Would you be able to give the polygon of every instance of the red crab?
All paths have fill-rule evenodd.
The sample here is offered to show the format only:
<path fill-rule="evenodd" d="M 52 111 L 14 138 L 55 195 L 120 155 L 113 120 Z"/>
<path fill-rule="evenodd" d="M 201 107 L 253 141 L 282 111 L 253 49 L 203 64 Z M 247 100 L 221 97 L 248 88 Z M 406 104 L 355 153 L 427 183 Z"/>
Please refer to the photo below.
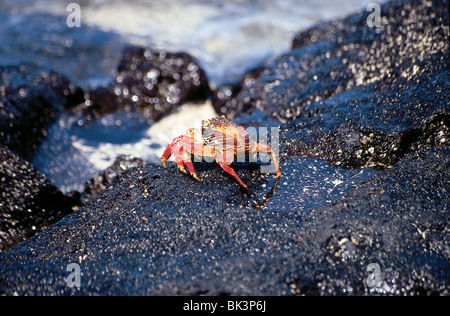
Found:
<path fill-rule="evenodd" d="M 185 165 L 191 174 L 197 181 L 202 182 L 198 177 L 195 171 L 191 158 L 193 154 L 196 158 L 203 157 L 214 159 L 224 170 L 230 174 L 246 189 L 248 188 L 229 165 L 233 162 L 235 158 L 242 158 L 260 152 L 270 153 L 275 166 L 278 179 L 281 175 L 278 158 L 269 145 L 255 142 L 246 131 L 244 127 L 236 125 L 229 120 L 223 117 L 216 117 L 208 120 L 202 120 L 202 134 L 196 129 L 190 128 L 186 133 L 173 139 L 164 152 L 160 159 L 165 169 L 167 160 L 173 153 L 178 167 L 183 173 L 187 173 L 184 167 Z"/>

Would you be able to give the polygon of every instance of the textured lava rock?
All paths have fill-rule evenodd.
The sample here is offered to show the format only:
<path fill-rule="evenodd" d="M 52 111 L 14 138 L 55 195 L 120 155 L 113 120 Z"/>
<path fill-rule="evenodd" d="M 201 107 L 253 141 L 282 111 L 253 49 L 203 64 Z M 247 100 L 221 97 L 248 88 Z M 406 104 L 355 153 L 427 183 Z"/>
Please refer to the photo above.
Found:
<path fill-rule="evenodd" d="M 450 163 L 448 107 L 448 1 L 396 1 L 382 5 L 382 29 L 369 29 L 365 23 L 367 12 L 335 22 L 320 25 L 297 36 L 292 51 L 279 58 L 250 81 L 221 95 L 217 94 L 219 108 L 245 126 L 280 126 L 281 169 L 284 173 L 276 190 L 274 175 L 262 175 L 258 164 L 245 163 L 232 166 L 249 188 L 245 193 L 236 181 L 215 164 L 196 163 L 195 168 L 204 182 L 200 185 L 188 175 L 181 174 L 172 161 L 166 169 L 154 164 L 139 165 L 119 173 L 105 173 L 98 189 L 85 205 L 42 232 L 0 254 L 0 294 L 77 294 L 266 295 L 449 295 L 449 237 Z M 70 263 L 78 263 L 81 271 L 81 288 L 70 288 L 66 282 Z M 374 265 L 380 269 L 376 284 L 370 283 Z M 377 173 L 369 168 L 350 170 L 336 167 L 353 168 L 373 166 L 383 170 Z M 303 155 L 323 158 L 333 165 L 327 163 Z"/>
<path fill-rule="evenodd" d="M 249 118 L 248 124 L 259 124 L 254 113 L 262 112 L 285 123 L 281 131 L 281 151 L 290 155 L 305 155 L 323 158 L 335 165 L 348 168 L 371 167 L 383 168 L 392 164 L 409 152 L 428 147 L 447 147 L 450 134 L 450 108 L 448 100 L 449 84 L 449 53 L 448 36 L 449 30 L 448 1 L 394 1 L 381 5 L 381 28 L 369 28 L 366 22 L 368 11 L 334 22 L 321 24 L 299 34 L 294 41 L 292 51 L 278 58 L 251 83 L 243 86 L 235 96 L 219 105 L 222 112 L 233 118 L 238 110 Z"/>
<path fill-rule="evenodd" d="M 40 142 L 46 134 L 47 129 L 50 123 L 62 110 L 70 108 L 84 101 L 83 91 L 71 83 L 64 77 L 54 72 L 44 72 L 32 65 L 22 65 L 18 66 L 0 66 L 0 144 L 4 145 L 30 161 Z"/>
<path fill-rule="evenodd" d="M 448 278 L 450 253 L 448 232 L 450 215 L 448 202 L 450 197 L 449 175 L 450 149 L 427 149 L 407 156 L 401 160 L 390 170 L 380 173 L 334 202 L 307 214 L 305 220 L 316 221 L 315 227 L 311 229 L 312 241 L 324 251 L 315 260 L 329 265 L 329 270 L 324 271 L 320 278 L 304 278 L 292 277 L 293 282 L 291 286 L 298 293 L 319 293 L 323 295 L 338 293 L 359 294 L 363 291 L 373 294 L 418 295 L 448 295 L 450 288 Z M 372 262 L 380 267 L 380 283 L 374 287 L 368 286 L 369 266 Z M 340 283 L 336 282 L 336 277 L 342 273 L 350 273 L 356 276 Z M 366 288 L 357 280 L 364 280 Z"/>
<path fill-rule="evenodd" d="M 428 67 L 447 68 L 449 46 L 447 41 L 449 20 L 447 12 L 448 1 L 391 1 L 381 6 L 382 21 L 380 28 L 369 28 L 366 22 L 368 12 L 353 15 L 345 19 L 318 25 L 298 35 L 294 41 L 292 51 L 278 58 L 260 74 L 256 81 L 243 89 L 234 102 L 265 111 L 285 121 L 314 114 L 307 105 L 314 103 L 319 107 L 320 101 L 355 87 L 377 83 L 372 88 L 375 93 L 392 84 L 401 85 L 406 81 L 416 81 L 419 75 L 428 71 Z"/>
<path fill-rule="evenodd" d="M 83 110 L 84 115 L 88 117 L 97 117 L 105 113 L 121 110 L 139 110 L 148 120 L 158 120 L 162 115 L 172 112 L 181 104 L 187 101 L 205 99 L 210 92 L 206 75 L 192 57 L 184 53 L 173 53 L 151 50 L 138 47 L 129 47 L 124 50 L 115 82 L 106 87 L 101 87 L 89 92 L 89 100 Z"/>
<path fill-rule="evenodd" d="M 447 147 L 450 134 L 450 108 L 448 102 L 448 95 L 441 92 L 448 88 L 448 70 L 440 69 L 435 70 L 431 66 L 428 73 L 418 77 L 420 85 L 413 81 L 403 82 L 401 86 L 389 86 L 377 93 L 373 93 L 373 85 L 353 89 L 330 98 L 321 103 L 320 113 L 308 118 L 295 119 L 281 127 L 281 151 L 290 155 L 305 155 L 322 158 L 334 165 L 347 168 L 372 167 L 381 168 L 391 165 L 410 152 L 425 148 L 436 147 Z"/>
<path fill-rule="evenodd" d="M 247 88 L 251 86 L 265 69 L 264 67 L 258 67 L 257 69 L 251 70 L 244 75 L 242 79 L 238 82 L 233 82 L 225 83 L 221 86 L 214 90 L 212 94 L 212 102 L 213 106 L 217 113 L 221 115 L 226 115 L 230 119 L 234 119 L 238 114 L 246 112 L 251 106 L 238 101 L 236 97 L 242 90 Z"/>
<path fill-rule="evenodd" d="M 326 295 L 399 294 L 449 294 L 448 271 L 449 250 L 448 245 L 449 214 L 448 203 L 450 196 L 448 185 L 450 154 L 448 149 L 431 149 L 406 157 L 391 170 L 381 173 L 345 195 L 331 205 L 299 212 L 259 211 L 249 207 L 250 200 L 247 194 L 236 192 L 238 185 L 210 164 L 198 164 L 198 170 L 205 181 L 201 184 L 180 173 L 173 163 L 167 169 L 151 164 L 130 169 L 119 175 L 114 182 L 87 206 L 67 216 L 47 230 L 17 245 L 0 255 L 0 294 L 106 294 L 245 295 L 321 294 Z M 78 263 L 82 274 L 80 288 L 71 288 L 64 282 L 69 273 L 66 269 L 69 263 Z M 376 288 L 367 283 L 368 264 L 378 264 L 382 274 Z M 254 170 L 247 174 L 256 182 L 249 189 L 261 187 L 259 171 Z"/>
<path fill-rule="evenodd" d="M 98 195 L 102 191 L 111 184 L 116 177 L 121 173 L 131 168 L 144 165 L 145 163 L 142 159 L 131 156 L 126 156 L 122 155 L 118 156 L 112 165 L 92 178 L 88 180 L 85 184 L 84 195 L 84 199 L 91 199 Z"/>
<path fill-rule="evenodd" d="M 48 127 L 54 118 L 60 113 L 84 101 L 83 91 L 74 85 L 66 78 L 54 72 L 45 72 L 33 65 L 22 65 L 18 66 L 0 66 L 0 154 L 1 158 L 0 171 L 0 251 L 41 231 L 46 227 L 72 212 L 73 208 L 80 205 L 79 195 L 66 196 L 52 184 L 26 160 L 30 161 L 41 140 L 46 136 Z"/>
<path fill-rule="evenodd" d="M 12 152 L 7 147 L 0 146 L 0 154 L 1 158 L 0 171 L 0 252 L 12 245 L 25 239 L 41 231 L 46 227 L 56 222 L 66 215 L 72 212 L 74 207 L 79 205 L 79 196 L 75 196 L 68 197 L 63 194 L 29 163 Z"/>

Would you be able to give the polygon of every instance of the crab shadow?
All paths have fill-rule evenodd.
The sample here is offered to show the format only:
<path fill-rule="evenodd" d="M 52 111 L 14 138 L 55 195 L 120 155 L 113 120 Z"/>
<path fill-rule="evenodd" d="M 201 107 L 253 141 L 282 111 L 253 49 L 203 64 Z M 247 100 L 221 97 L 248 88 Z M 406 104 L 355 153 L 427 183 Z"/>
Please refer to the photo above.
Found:
<path fill-rule="evenodd" d="M 233 176 L 225 172 L 218 164 L 203 161 L 201 162 L 194 162 L 195 169 L 199 176 L 203 181 L 202 185 L 221 184 L 223 189 L 228 189 L 228 185 L 232 185 L 229 189 L 235 191 L 234 195 L 239 193 L 248 203 L 248 206 L 258 210 L 263 210 L 267 203 L 277 191 L 280 178 L 276 178 L 276 173 L 271 173 L 269 174 L 261 172 L 261 167 L 266 165 L 258 162 L 235 162 L 230 165 L 238 175 L 248 187 L 247 189 L 240 185 Z M 195 182 L 194 178 L 191 180 Z M 190 177 L 190 175 L 185 176 Z"/>

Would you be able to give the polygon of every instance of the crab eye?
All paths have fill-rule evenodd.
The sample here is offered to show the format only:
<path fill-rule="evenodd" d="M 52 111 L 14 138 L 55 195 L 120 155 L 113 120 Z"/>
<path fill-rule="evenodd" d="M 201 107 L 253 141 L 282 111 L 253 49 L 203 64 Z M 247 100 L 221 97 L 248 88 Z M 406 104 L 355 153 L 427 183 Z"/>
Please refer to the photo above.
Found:
<path fill-rule="evenodd" d="M 191 129 L 190 130 L 190 131 L 188 135 L 192 138 L 198 141 L 199 142 L 203 143 L 204 141 L 201 134 L 200 133 L 197 129 L 193 128 Z"/>

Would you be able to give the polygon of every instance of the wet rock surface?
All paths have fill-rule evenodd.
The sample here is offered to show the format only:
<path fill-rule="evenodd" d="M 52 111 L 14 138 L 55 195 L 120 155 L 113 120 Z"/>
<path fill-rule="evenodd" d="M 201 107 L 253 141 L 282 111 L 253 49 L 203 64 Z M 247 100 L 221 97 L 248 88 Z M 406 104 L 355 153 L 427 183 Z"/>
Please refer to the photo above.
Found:
<path fill-rule="evenodd" d="M 126 156 L 122 155 L 117 157 L 113 164 L 109 167 L 103 171 L 99 173 L 85 183 L 83 194 L 84 200 L 88 200 L 93 198 L 103 191 L 107 187 L 108 187 L 119 174 L 131 168 L 132 168 L 144 165 L 145 163 L 142 159 L 131 156 Z"/>
<path fill-rule="evenodd" d="M 46 227 L 56 222 L 73 211 L 73 207 L 80 206 L 79 196 L 66 196 L 29 163 L 6 147 L 0 146 L 1 163 L 0 166 L 0 211 L 0 252 L 12 245 L 32 236 L 41 231 Z"/>
<path fill-rule="evenodd" d="M 205 73 L 189 54 L 181 53 L 172 53 L 164 51 L 157 51 L 133 46 L 124 49 L 114 82 L 107 86 L 98 88 L 89 92 L 88 103 L 82 110 L 83 115 L 88 118 L 95 118 L 107 113 L 122 110 L 139 110 L 146 119 L 156 120 L 173 111 L 180 105 L 188 101 L 205 99 L 210 92 L 207 78 Z"/>
<path fill-rule="evenodd" d="M 218 114 L 222 115 L 226 115 L 230 119 L 235 119 L 238 115 L 243 113 L 247 111 L 252 108 L 251 104 L 247 103 L 240 102 L 237 96 L 242 91 L 248 88 L 254 84 L 256 80 L 261 74 L 265 70 L 262 66 L 247 72 L 242 79 L 238 82 L 231 82 L 225 83 L 213 91 L 212 96 L 212 102 L 215 109 Z"/>
<path fill-rule="evenodd" d="M 450 133 L 450 109 L 448 100 L 449 84 L 449 59 L 447 1 L 415 2 L 394 1 L 381 5 L 381 28 L 371 28 L 366 25 L 367 13 L 357 14 L 339 21 L 319 25 L 299 34 L 294 41 L 292 51 L 278 58 L 252 82 L 247 82 L 237 94 L 228 90 L 229 100 L 222 98 L 215 106 L 231 117 L 235 116 L 236 110 L 246 112 L 251 125 L 260 123 L 254 117 L 276 118 L 288 124 L 282 125 L 281 136 L 282 152 L 292 155 L 304 155 L 323 158 L 334 165 L 347 168 L 372 167 L 383 168 L 392 164 L 409 152 L 430 147 L 447 147 Z"/>
<path fill-rule="evenodd" d="M 366 26 L 367 12 L 338 21 L 322 24 L 301 33 L 294 39 L 293 50 L 278 58 L 269 66 L 250 73 L 240 82 L 217 88 L 213 96 L 216 110 L 247 126 L 280 127 L 280 164 L 283 175 L 277 184 L 273 174 L 262 174 L 261 162 L 232 164 L 238 175 L 249 187 L 248 193 L 215 163 L 194 163 L 202 184 L 179 172 L 174 162 L 169 163 L 168 168 L 123 157 L 113 166 L 88 183 L 85 192 L 88 198 L 83 206 L 45 230 L 0 254 L 0 295 L 40 294 L 61 295 L 74 294 L 227 295 L 449 295 L 450 168 L 449 130 L 448 1 L 394 1 L 382 5 L 381 29 L 372 29 Z M 67 286 L 68 266 L 72 263 L 80 264 L 80 288 Z M 124 59 L 124 70 L 139 64 L 147 50 L 131 49 L 131 63 Z M 125 71 L 123 84 L 115 83 L 104 90 L 120 87 L 122 93 L 126 83 L 137 75 Z M 373 266 L 379 268 L 380 274 L 374 276 Z"/>
<path fill-rule="evenodd" d="M 380 173 L 330 205 L 297 212 L 256 210 L 249 206 L 249 197 L 239 191 L 239 187 L 210 164 L 199 164 L 198 170 L 205 182 L 201 184 L 178 172 L 173 163 L 167 170 L 152 164 L 130 169 L 122 174 L 90 204 L 60 221 L 49 229 L 1 254 L 0 291 L 4 294 L 166 294 L 175 295 L 316 294 L 449 294 L 448 273 L 448 233 L 449 213 L 446 209 L 450 195 L 448 183 L 450 157 L 448 149 L 430 149 L 405 157 L 391 170 Z M 80 264 L 82 274 L 80 290 L 68 287 L 65 283 L 67 265 L 73 262 Z M 372 263 L 378 264 L 383 274 L 376 288 L 367 285 L 367 266 Z M 261 177 L 257 169 L 246 174 L 254 181 L 253 188 Z"/>
<path fill-rule="evenodd" d="M 290 155 L 305 155 L 323 158 L 331 164 L 346 168 L 372 167 L 384 168 L 393 164 L 408 153 L 430 147 L 447 147 L 450 134 L 450 109 L 448 103 L 448 95 L 441 92 L 448 90 L 448 70 L 441 69 L 418 78 L 421 83 L 419 87 L 416 83 L 407 82 L 403 83 L 401 90 L 390 86 L 373 94 L 373 85 L 353 89 L 326 100 L 320 106 L 321 113 L 309 118 L 301 118 L 293 120 L 283 126 L 281 132 L 281 143 L 285 147 L 281 150 Z"/>
<path fill-rule="evenodd" d="M 73 84 L 65 77 L 53 71 L 45 71 L 31 63 L 18 66 L 0 66 L 0 192 L 0 252 L 14 244 L 28 238 L 72 212 L 73 208 L 80 205 L 79 197 L 76 193 L 66 196 L 29 162 L 41 141 L 46 135 L 51 122 L 62 112 L 71 108 L 84 101 L 82 89 Z"/>
<path fill-rule="evenodd" d="M 82 89 L 74 85 L 65 77 L 55 72 L 45 72 L 36 66 L 23 64 L 19 66 L 0 66 L 0 144 L 8 147 L 26 159 L 30 161 L 41 140 L 45 137 L 47 129 L 56 116 L 64 110 L 75 106 L 84 101 Z"/>
<path fill-rule="evenodd" d="M 368 26 L 366 22 L 368 12 L 363 12 L 338 21 L 321 24 L 298 34 L 294 40 L 292 50 L 276 59 L 257 76 L 255 82 L 247 82 L 237 96 L 224 105 L 232 116 L 234 107 L 253 108 L 261 110 L 284 121 L 288 121 L 301 117 L 309 117 L 320 113 L 322 101 L 353 88 L 373 84 L 370 91 L 378 93 L 393 85 L 401 87 L 407 82 L 419 82 L 421 73 L 429 73 L 430 69 L 439 69 L 444 72 L 448 63 L 448 33 L 449 17 L 446 13 L 448 1 L 391 1 L 381 6 L 381 23 L 379 28 Z M 312 104 L 316 106 L 307 107 Z"/>

